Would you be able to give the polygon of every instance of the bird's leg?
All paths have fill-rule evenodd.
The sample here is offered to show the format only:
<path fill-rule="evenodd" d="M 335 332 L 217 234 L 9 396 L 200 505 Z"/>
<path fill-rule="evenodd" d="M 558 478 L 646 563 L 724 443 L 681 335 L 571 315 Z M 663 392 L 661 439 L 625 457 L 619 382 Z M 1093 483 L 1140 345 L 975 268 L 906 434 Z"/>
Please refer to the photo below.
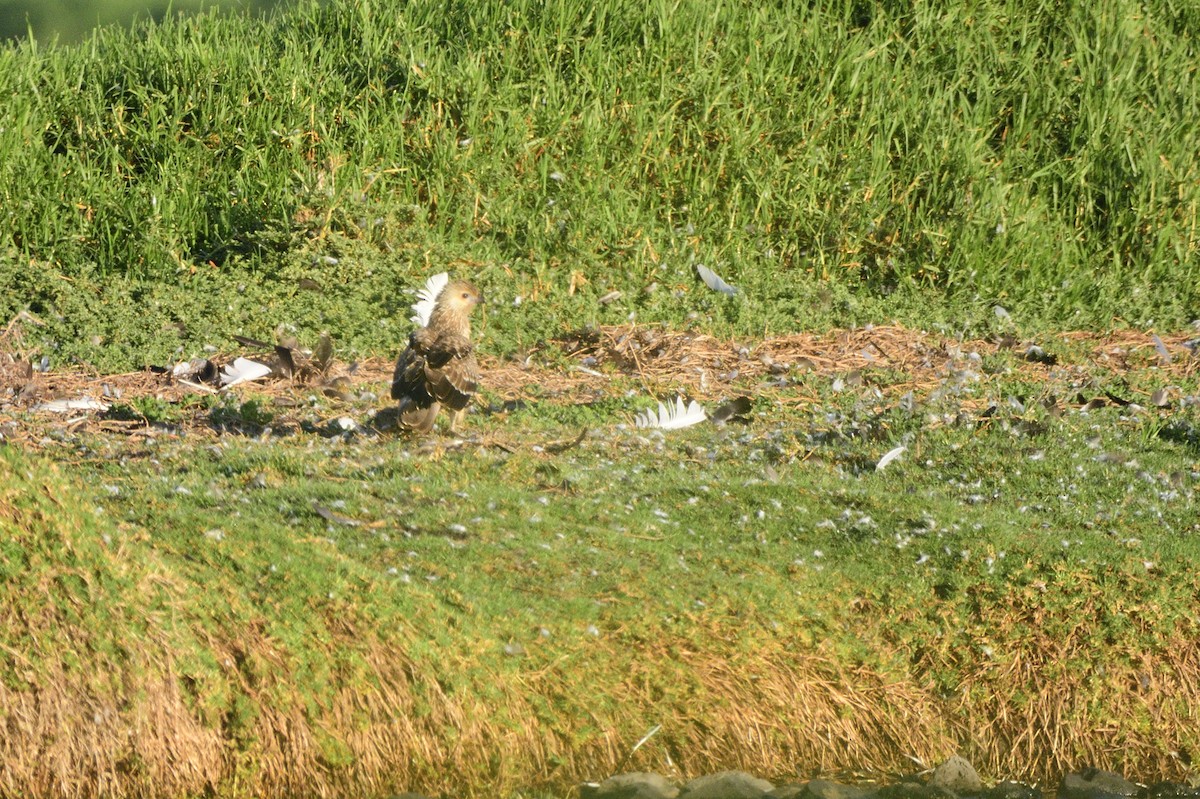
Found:
<path fill-rule="evenodd" d="M 465 413 L 465 409 L 461 409 L 457 410 L 451 410 L 449 416 L 449 428 L 448 432 L 453 433 L 456 431 L 460 419 Z"/>

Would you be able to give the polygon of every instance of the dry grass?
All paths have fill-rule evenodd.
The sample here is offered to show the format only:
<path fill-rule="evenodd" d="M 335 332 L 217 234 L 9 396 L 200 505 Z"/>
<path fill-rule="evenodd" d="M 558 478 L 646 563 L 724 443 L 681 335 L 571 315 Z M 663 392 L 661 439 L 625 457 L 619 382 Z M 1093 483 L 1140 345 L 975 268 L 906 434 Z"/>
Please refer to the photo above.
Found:
<path fill-rule="evenodd" d="M 1172 618 L 1177 608 L 1163 608 L 1149 595 L 1131 591 L 1132 598 L 1118 601 L 1123 606 L 1113 607 L 1113 592 L 1098 585 L 1103 578 L 1092 572 L 1063 570 L 1075 593 L 1071 615 L 1051 619 L 1041 597 L 1043 584 L 990 597 L 980 610 L 980 628 L 1010 630 L 1012 641 L 988 658 L 972 660 L 959 694 L 947 706 L 952 716 L 969 721 L 969 756 L 990 774 L 1012 773 L 1036 762 L 1035 774 L 1045 781 L 1084 763 L 1100 763 L 1119 771 L 1124 767 L 1142 779 L 1182 779 L 1191 773 L 1187 754 L 1197 743 L 1192 721 L 1200 696 L 1195 669 L 1200 665 L 1196 618 Z M 1113 612 L 1126 614 L 1143 634 L 1160 634 L 1162 646 L 1132 651 L 1110 648 L 1092 620 Z M 918 667 L 933 670 L 949 665 L 946 652 L 928 649 Z M 1188 574 L 1163 577 L 1181 582 L 1195 593 L 1195 575 Z M 959 668 L 968 659 L 959 654 Z"/>
<path fill-rule="evenodd" d="M 1197 698 L 1200 660 L 1194 638 L 1169 657 L 1148 656 L 1146 666 L 1162 683 L 1133 691 L 1119 687 L 1141 675 L 1118 668 L 1106 675 L 1108 726 L 1096 728 L 1084 706 L 1096 698 L 1093 673 L 1045 679 L 1042 664 L 1062 655 L 1054 641 L 1029 642 L 1004 673 L 979 674 L 962 686 L 962 697 L 943 697 L 920 679 L 921 669 L 884 673 L 820 650 L 797 653 L 785 637 L 749 652 L 738 645 L 736 629 L 717 630 L 711 647 L 697 648 L 688 641 L 661 640 L 630 653 L 612 652 L 583 680 L 550 664 L 516 678 L 497 675 L 490 700 L 484 702 L 468 691 L 451 696 L 435 687 L 447 664 L 414 663 L 395 642 L 347 629 L 329 645 L 357 647 L 371 673 L 372 690 L 348 686 L 317 714 L 305 712 L 301 701 L 270 701 L 288 694 L 288 672 L 271 670 L 266 683 L 243 687 L 262 709 L 251 733 L 253 743 L 235 759 L 221 730 L 202 725 L 180 697 L 167 654 L 147 640 L 129 647 L 157 680 L 96 693 L 77 674 L 55 673 L 38 680 L 36 690 L 0 688 L 6 714 L 3 795 L 29 797 L 180 797 L 206 794 L 265 797 L 340 797 L 417 788 L 434 795 L 501 796 L 517 788 L 558 790 L 623 769 L 654 770 L 682 778 L 733 766 L 780 779 L 825 775 L 877 779 L 910 772 L 957 752 L 966 753 L 986 775 L 1048 782 L 1085 763 L 1129 770 L 1144 779 L 1180 778 L 1185 771 L 1168 749 L 1169 731 L 1187 729 Z M 1149 703 L 1164 709 L 1154 729 L 1129 731 L 1124 711 L 1129 703 Z M 549 726 L 538 712 L 539 699 L 579 710 L 564 726 Z M 240 656 L 270 663 L 277 658 L 270 640 L 239 640 Z M 628 754 L 638 735 L 656 724 L 663 729 L 632 757 Z M 576 695 L 583 688 L 611 700 L 588 712 L 589 697 Z M 330 757 L 334 740 L 345 761 Z M 580 737 L 585 726 L 598 732 Z"/>
<path fill-rule="evenodd" d="M 9 459 L 0 457 L 0 527 L 6 540 L 17 544 L 29 568 L 13 572 L 15 552 L 9 550 L 0 561 L 9 577 L 0 610 L 7 680 L 0 684 L 3 730 L 0 740 L 0 794 L 17 797 L 183 796 L 218 782 L 224 769 L 225 744 L 219 731 L 204 726 L 182 699 L 178 677 L 171 667 L 172 652 L 155 635 L 134 632 L 143 622 L 153 630 L 154 618 L 129 627 L 119 658 L 105 647 L 102 635 L 80 623 L 90 604 L 102 605 L 116 618 L 128 623 L 145 596 L 158 589 L 157 576 L 124 561 L 121 551 L 100 546 L 96 526 L 73 501 L 72 487 L 54 470 L 15 471 Z M 113 589 L 114 584 L 133 587 L 127 592 Z"/>

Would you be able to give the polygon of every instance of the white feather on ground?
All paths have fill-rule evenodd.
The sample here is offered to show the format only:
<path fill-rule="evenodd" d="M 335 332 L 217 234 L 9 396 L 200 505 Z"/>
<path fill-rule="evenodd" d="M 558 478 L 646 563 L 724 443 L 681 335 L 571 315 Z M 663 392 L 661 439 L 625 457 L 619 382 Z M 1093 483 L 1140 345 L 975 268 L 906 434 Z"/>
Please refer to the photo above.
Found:
<path fill-rule="evenodd" d="M 652 408 L 635 416 L 636 425 L 640 428 L 650 428 L 666 430 L 685 428 L 703 422 L 707 417 L 704 408 L 694 400 L 685 405 L 682 397 L 677 397 L 674 402 L 659 403 L 657 414 Z"/>
<path fill-rule="evenodd" d="M 699 275 L 703 281 L 709 288 L 727 295 L 731 296 L 737 293 L 737 289 L 726 282 L 712 270 L 702 264 L 696 264 L 696 268 Z"/>
<path fill-rule="evenodd" d="M 231 364 L 225 366 L 222 370 L 220 377 L 220 382 L 223 388 L 227 389 L 242 383 L 261 379 L 271 374 L 271 367 L 265 364 L 242 357 L 239 357 Z"/>
<path fill-rule="evenodd" d="M 876 465 L 876 471 L 881 471 L 898 458 L 906 451 L 906 446 L 897 446 L 883 455 Z"/>
<path fill-rule="evenodd" d="M 412 305 L 414 313 L 410 320 L 422 328 L 428 326 L 430 318 L 438 297 L 449 281 L 449 273 L 443 272 L 434 275 L 428 279 L 424 287 L 418 291 L 418 301 Z"/>
<path fill-rule="evenodd" d="M 109 409 L 109 404 L 92 398 L 83 397 L 75 399 L 62 399 L 46 401 L 33 407 L 34 411 L 61 413 L 66 413 L 74 411 L 105 411 Z"/>

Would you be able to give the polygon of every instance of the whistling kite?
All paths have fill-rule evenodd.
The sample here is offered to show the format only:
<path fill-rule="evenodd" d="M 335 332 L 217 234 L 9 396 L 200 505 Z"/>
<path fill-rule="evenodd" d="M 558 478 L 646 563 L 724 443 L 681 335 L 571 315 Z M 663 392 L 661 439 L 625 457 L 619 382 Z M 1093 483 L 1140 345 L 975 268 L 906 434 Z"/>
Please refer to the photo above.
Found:
<path fill-rule="evenodd" d="M 421 326 L 410 335 L 408 346 L 399 357 L 394 370 L 391 397 L 399 401 L 400 426 L 405 430 L 430 431 L 443 404 L 450 410 L 450 432 L 454 431 L 460 418 L 476 392 L 479 381 L 479 370 L 470 339 L 470 315 L 477 305 L 485 301 L 480 290 L 466 280 L 447 281 L 445 274 L 430 279 L 421 295 L 423 300 L 413 306 L 417 313 L 413 318 Z"/>

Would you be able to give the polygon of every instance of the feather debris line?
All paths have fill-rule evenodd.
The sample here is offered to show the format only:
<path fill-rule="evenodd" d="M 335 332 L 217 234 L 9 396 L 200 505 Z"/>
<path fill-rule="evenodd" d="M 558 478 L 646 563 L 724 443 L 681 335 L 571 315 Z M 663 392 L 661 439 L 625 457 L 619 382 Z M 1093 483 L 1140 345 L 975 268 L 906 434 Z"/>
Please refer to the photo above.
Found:
<path fill-rule="evenodd" d="M 696 270 L 703 282 L 711 289 L 727 295 L 732 296 L 737 293 L 737 289 L 726 282 L 711 269 L 702 264 L 696 264 Z"/>
<path fill-rule="evenodd" d="M 176 364 L 171 370 L 172 377 L 183 382 L 191 380 L 203 383 L 209 383 L 214 382 L 218 379 L 219 371 L 217 367 L 211 360 L 204 358 L 198 358 L 188 361 L 182 361 Z"/>
<path fill-rule="evenodd" d="M 277 333 L 280 343 L 274 344 L 258 339 L 237 335 L 232 336 L 233 340 L 247 347 L 271 352 L 256 359 L 239 357 L 222 369 L 207 357 L 182 361 L 169 368 L 151 366 L 151 371 L 168 375 L 179 384 L 198 391 L 217 393 L 243 383 L 273 377 L 299 382 L 319 384 L 327 395 L 340 397 L 346 394 L 347 377 L 343 374 L 335 374 L 334 344 L 327 332 L 322 332 L 314 348 L 310 350 L 305 348 L 281 326 Z M 357 368 L 357 364 L 350 364 L 348 371 L 352 374 Z"/>
<path fill-rule="evenodd" d="M 412 305 L 413 315 L 410 320 L 421 328 L 427 328 L 438 297 L 449 282 L 449 275 L 446 271 L 430 277 L 423 288 L 417 291 L 418 301 Z"/>
<path fill-rule="evenodd" d="M 228 389 L 245 382 L 255 381 L 269 376 L 272 371 L 271 367 L 265 364 L 242 357 L 237 357 L 233 363 L 225 366 L 222 370 L 220 377 L 220 382 L 223 389 Z"/>
<path fill-rule="evenodd" d="M 703 407 L 695 399 L 686 405 L 682 397 L 677 397 L 674 402 L 659 403 L 657 413 L 652 408 L 635 415 L 636 427 L 643 428 L 669 430 L 685 428 L 701 423 L 707 419 L 707 415 Z"/>

